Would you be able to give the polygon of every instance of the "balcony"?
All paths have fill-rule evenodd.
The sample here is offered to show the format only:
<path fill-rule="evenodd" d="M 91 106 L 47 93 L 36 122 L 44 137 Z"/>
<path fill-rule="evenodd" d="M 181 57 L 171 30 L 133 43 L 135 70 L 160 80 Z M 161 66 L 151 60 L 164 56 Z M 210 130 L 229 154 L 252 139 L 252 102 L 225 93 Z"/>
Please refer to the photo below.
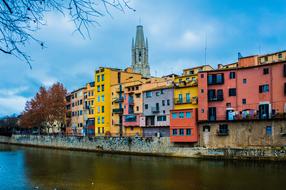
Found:
<path fill-rule="evenodd" d="M 193 97 L 190 99 L 182 99 L 178 98 L 174 99 L 174 103 L 175 105 L 186 104 L 190 104 L 197 105 L 198 103 L 198 97 Z"/>
<path fill-rule="evenodd" d="M 125 118 L 125 120 L 123 121 L 128 122 L 136 122 L 137 120 L 137 116 L 135 115 L 126 115 Z"/>
<path fill-rule="evenodd" d="M 151 109 L 152 113 L 159 113 L 160 112 L 159 107 L 152 107 Z"/>
<path fill-rule="evenodd" d="M 209 102 L 222 101 L 224 100 L 224 97 L 222 96 L 219 96 L 215 97 L 209 97 L 208 100 Z"/>
<path fill-rule="evenodd" d="M 175 88 L 180 88 L 189 87 L 198 86 L 198 82 L 196 78 L 195 80 L 189 80 L 178 82 L 175 83 L 175 81 L 173 84 Z"/>
<path fill-rule="evenodd" d="M 123 108 L 115 108 L 117 109 L 113 109 L 112 112 L 112 113 L 117 114 L 122 114 L 123 112 Z"/>
<path fill-rule="evenodd" d="M 120 98 L 116 98 L 112 101 L 115 103 L 119 103 L 124 101 L 124 98 L 122 97 L 118 97 Z"/>

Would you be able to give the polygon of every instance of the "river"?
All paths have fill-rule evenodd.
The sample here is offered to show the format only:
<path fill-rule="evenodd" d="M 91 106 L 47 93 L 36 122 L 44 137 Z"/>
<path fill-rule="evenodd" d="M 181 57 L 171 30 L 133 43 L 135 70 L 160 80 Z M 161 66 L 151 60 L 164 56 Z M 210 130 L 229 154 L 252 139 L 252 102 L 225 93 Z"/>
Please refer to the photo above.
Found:
<path fill-rule="evenodd" d="M 181 158 L 174 158 L 135 156 L 111 154 L 103 154 L 87 152 L 82 152 L 23 147 L 0 144 L 0 190 L 27 190 L 31 189 L 70 190 L 151 190 L 178 190 L 182 189 L 195 190 L 252 190 L 256 189 L 263 190 L 285 189 L 286 169 L 286 163 L 278 162 L 230 161 L 212 161 Z"/>

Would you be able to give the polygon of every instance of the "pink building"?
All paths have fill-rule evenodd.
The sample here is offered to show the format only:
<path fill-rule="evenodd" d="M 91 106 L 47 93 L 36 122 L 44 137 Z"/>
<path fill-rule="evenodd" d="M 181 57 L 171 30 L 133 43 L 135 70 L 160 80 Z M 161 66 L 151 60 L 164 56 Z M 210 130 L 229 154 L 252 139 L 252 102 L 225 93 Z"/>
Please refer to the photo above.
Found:
<path fill-rule="evenodd" d="M 218 70 L 202 72 L 199 75 L 198 85 L 199 91 L 199 104 L 198 121 L 217 121 L 236 120 L 259 119 L 283 118 L 285 116 L 286 108 L 286 62 L 284 61 L 263 64 L 256 60 L 257 56 L 253 56 L 239 59 L 237 67 L 225 68 L 227 67 Z"/>

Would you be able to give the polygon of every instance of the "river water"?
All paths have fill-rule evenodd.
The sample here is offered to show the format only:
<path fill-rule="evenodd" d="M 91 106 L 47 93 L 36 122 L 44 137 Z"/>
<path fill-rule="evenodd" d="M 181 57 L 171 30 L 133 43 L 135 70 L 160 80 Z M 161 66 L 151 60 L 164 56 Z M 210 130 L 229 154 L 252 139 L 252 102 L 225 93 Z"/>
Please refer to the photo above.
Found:
<path fill-rule="evenodd" d="M 182 189 L 195 190 L 256 190 L 254 189 L 263 190 L 286 189 L 286 163 L 278 162 L 220 161 L 212 161 L 178 158 L 170 158 L 139 156 L 134 156 L 110 154 L 102 154 L 86 152 L 78 152 L 14 146 L 0 144 L 0 190 L 11 190 L 47 189 L 86 190 L 169 190 L 178 190 Z"/>

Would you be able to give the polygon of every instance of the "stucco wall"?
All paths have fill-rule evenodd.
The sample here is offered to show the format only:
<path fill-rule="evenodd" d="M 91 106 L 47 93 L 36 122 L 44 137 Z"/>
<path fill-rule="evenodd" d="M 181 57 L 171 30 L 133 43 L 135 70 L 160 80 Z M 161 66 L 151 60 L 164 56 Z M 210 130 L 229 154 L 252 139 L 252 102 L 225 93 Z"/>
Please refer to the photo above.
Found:
<path fill-rule="evenodd" d="M 230 122 L 204 123 L 199 125 L 200 137 L 200 146 L 212 148 L 242 147 L 242 148 L 246 147 L 277 146 L 286 146 L 286 121 L 260 121 Z M 219 136 L 217 133 L 220 124 L 227 124 L 228 126 L 229 134 L 225 136 Z M 272 134 L 266 134 L 266 127 L 271 125 L 272 129 Z M 210 126 L 210 131 L 206 130 L 204 132 L 204 126 Z"/>

